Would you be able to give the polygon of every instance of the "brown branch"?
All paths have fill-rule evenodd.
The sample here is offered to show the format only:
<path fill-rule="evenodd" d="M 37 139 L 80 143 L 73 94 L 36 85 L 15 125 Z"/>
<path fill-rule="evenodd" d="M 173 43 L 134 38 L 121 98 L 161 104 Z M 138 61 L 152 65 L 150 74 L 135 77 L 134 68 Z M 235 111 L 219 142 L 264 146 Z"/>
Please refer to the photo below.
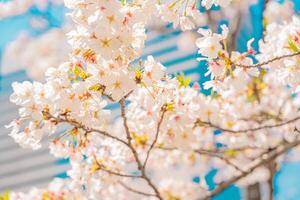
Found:
<path fill-rule="evenodd" d="M 99 167 L 104 171 L 111 174 L 123 177 L 137 178 L 141 178 L 145 180 L 148 184 L 154 191 L 156 196 L 159 200 L 163 200 L 163 199 L 160 194 L 159 191 L 146 174 L 145 170 L 141 161 L 138 156 L 138 154 L 132 143 L 132 139 L 128 125 L 127 120 L 125 109 L 125 99 L 133 92 L 131 91 L 122 98 L 119 102 L 121 109 L 121 116 L 123 120 L 123 123 L 127 137 L 127 143 L 123 140 L 104 131 L 99 130 L 91 128 L 88 127 L 77 121 L 73 119 L 68 119 L 66 114 L 56 117 L 52 115 L 47 111 L 43 111 L 43 116 L 46 120 L 50 120 L 55 123 L 67 123 L 79 129 L 83 129 L 86 133 L 95 132 L 107 137 L 113 139 L 122 143 L 126 145 L 131 151 L 132 152 L 141 174 L 140 176 L 136 176 L 124 174 L 112 171 L 104 168 L 99 165 L 97 160 L 96 160 Z M 142 194 L 142 192 L 139 193 Z"/>
<path fill-rule="evenodd" d="M 118 183 L 122 186 L 129 191 L 130 191 L 137 194 L 145 196 L 152 196 L 156 197 L 156 195 L 155 194 L 151 194 L 140 191 L 137 190 L 128 186 L 124 183 L 120 181 Z"/>
<path fill-rule="evenodd" d="M 104 164 L 99 163 L 95 155 L 94 158 L 94 159 L 96 163 L 99 168 L 99 170 L 101 170 L 110 174 L 113 175 L 121 177 L 132 178 L 141 178 L 141 176 L 134 175 L 121 173 L 107 169 Z"/>
<path fill-rule="evenodd" d="M 138 154 L 132 143 L 132 139 L 128 125 L 127 120 L 125 108 L 125 102 L 126 96 L 119 101 L 119 102 L 121 109 L 121 116 L 123 120 L 123 123 L 125 130 L 127 136 L 128 146 L 132 152 L 138 167 L 141 173 L 141 176 L 148 184 L 153 190 L 155 193 L 157 198 L 161 200 L 163 200 L 163 199 L 160 194 L 159 191 L 146 174 L 145 169 L 144 169 L 141 161 L 138 156 Z"/>
<path fill-rule="evenodd" d="M 298 139 L 291 143 L 287 143 L 285 142 L 277 146 L 276 148 L 254 160 L 249 166 L 248 170 L 244 172 L 239 175 L 235 176 L 228 180 L 219 184 L 220 185 L 206 196 L 202 198 L 199 199 L 203 200 L 208 200 L 217 195 L 223 191 L 232 184 L 236 183 L 236 182 L 250 174 L 256 169 L 261 166 L 265 165 L 274 160 L 281 155 L 287 152 L 291 149 L 299 145 L 300 145 L 300 140 Z"/>
<path fill-rule="evenodd" d="M 123 97 L 124 100 L 128 98 L 133 92 L 133 90 L 129 92 Z"/>
<path fill-rule="evenodd" d="M 123 177 L 130 178 L 141 178 L 141 176 L 126 174 L 121 173 L 110 170 L 103 167 L 99 166 L 99 169 L 108 173 L 112 175 Z"/>
<path fill-rule="evenodd" d="M 223 154 L 227 151 L 225 150 L 212 150 L 198 149 L 196 150 L 191 150 L 194 151 L 196 153 L 201 155 L 202 154 L 207 155 L 213 157 L 220 158 L 218 159 L 222 160 L 233 167 L 238 171 L 243 172 L 244 170 L 239 167 L 235 164 L 233 163 L 227 158 L 221 155 Z M 180 150 L 176 148 L 174 148 L 158 147 L 158 149 L 170 151 L 176 150 Z M 238 149 L 230 149 L 232 150 L 241 151 L 246 149 L 248 148 L 242 148 Z"/>
<path fill-rule="evenodd" d="M 110 100 L 110 101 L 115 102 L 115 101 L 112 97 L 112 96 L 105 93 L 101 94 Z"/>
<path fill-rule="evenodd" d="M 201 155 L 202 154 L 213 157 L 215 157 L 225 162 L 229 165 L 235 168 L 237 171 L 244 172 L 244 170 L 242 169 L 234 163 L 232 162 L 227 158 L 222 155 L 223 154 L 227 151 L 225 150 L 218 149 L 212 150 L 202 149 L 199 149 L 195 150 L 191 150 L 194 152 Z M 159 149 L 168 151 L 179 150 L 178 148 L 159 147 L 157 147 L 157 148 Z M 242 151 L 248 149 L 253 149 L 255 148 L 246 147 L 244 148 L 231 149 L 231 150 L 238 151 Z"/>
<path fill-rule="evenodd" d="M 230 150 L 234 151 L 238 151 L 253 150 L 268 150 L 263 148 L 258 147 L 244 146 L 246 147 L 237 148 L 221 149 L 200 149 L 190 150 L 200 154 L 208 154 L 206 155 L 213 154 L 222 154 L 226 153 L 226 151 Z M 157 148 L 163 150 L 171 151 L 176 150 L 180 151 L 181 150 L 175 147 L 165 147 L 157 146 L 154 148 Z"/>
<path fill-rule="evenodd" d="M 143 166 L 143 168 L 145 168 L 151 152 L 155 145 L 158 139 L 159 134 L 161 125 L 163 121 L 165 114 L 167 110 L 166 109 L 164 105 L 161 109 L 161 111 L 162 113 L 157 125 L 156 130 L 155 138 L 152 143 L 147 152 L 147 153 Z"/>
<path fill-rule="evenodd" d="M 251 118 L 240 118 L 237 120 L 243 121 L 250 122 L 248 121 L 253 121 L 260 124 L 264 122 L 272 119 L 278 121 L 282 121 L 281 115 L 281 111 L 279 109 L 278 114 L 274 115 L 267 112 L 262 111 L 257 114 L 258 115 L 253 115 L 249 117 Z"/>
<path fill-rule="evenodd" d="M 141 176 L 127 174 L 123 174 L 118 172 L 112 171 L 108 169 L 102 168 L 99 169 L 102 170 L 110 174 L 122 177 L 131 178 L 141 178 Z"/>
<path fill-rule="evenodd" d="M 95 132 L 100 134 L 106 137 L 110 138 L 126 145 L 126 146 L 128 145 L 126 142 L 119 138 L 110 134 L 105 131 L 100 130 L 92 128 L 90 128 L 73 119 L 69 119 L 65 116 L 63 119 L 61 116 L 56 117 L 52 115 L 48 112 L 43 111 L 43 116 L 47 119 L 52 120 L 52 122 L 59 123 L 67 123 L 75 127 L 83 130 L 87 133 Z"/>
<path fill-rule="evenodd" d="M 263 148 L 251 146 L 242 146 L 244 147 L 234 148 L 230 148 L 224 149 L 226 148 L 209 149 L 198 149 L 194 151 L 198 151 L 202 153 L 202 152 L 205 153 L 205 152 L 210 153 L 217 153 L 222 154 L 228 151 L 228 150 L 237 151 L 253 150 L 263 150 Z"/>
<path fill-rule="evenodd" d="M 236 170 L 243 173 L 245 171 L 242 169 L 234 163 L 229 159 L 223 156 L 215 156 L 218 158 L 221 160 L 222 160 L 227 164 L 234 168 Z"/>
<path fill-rule="evenodd" d="M 228 51 L 230 52 L 235 50 L 236 48 L 237 41 L 237 37 L 240 31 L 242 19 L 242 15 L 241 11 L 238 11 L 237 18 L 236 26 L 234 31 L 232 33 L 230 37 L 230 42 L 228 46 Z"/>
<path fill-rule="evenodd" d="M 275 161 L 271 161 L 267 166 L 267 167 L 269 170 L 270 176 L 267 182 L 269 187 L 269 200 L 273 200 L 274 198 L 274 178 L 276 173 L 277 167 L 277 163 Z"/>
<path fill-rule="evenodd" d="M 210 122 L 205 122 L 198 119 L 195 124 L 195 126 L 200 126 L 202 125 L 217 129 L 221 131 L 233 133 L 239 133 L 252 132 L 264 129 L 280 127 L 297 121 L 300 119 L 300 116 L 297 117 L 289 120 L 288 120 L 284 122 L 272 125 L 265 125 L 253 128 L 237 130 L 234 130 L 221 127 Z"/>
<path fill-rule="evenodd" d="M 218 153 L 205 151 L 201 150 L 195 150 L 195 152 L 201 155 L 202 154 L 207 155 L 213 157 L 215 157 L 223 161 L 227 164 L 231 166 L 237 170 L 238 171 L 243 173 L 245 171 L 242 169 L 234 163 L 232 162 L 231 161 L 231 160 L 222 155 Z"/>
<path fill-rule="evenodd" d="M 217 24 L 216 20 L 213 19 L 212 12 L 211 10 L 208 10 L 206 11 L 207 15 L 207 24 L 211 27 L 212 31 L 215 31 L 217 26 Z"/>
<path fill-rule="evenodd" d="M 295 53 L 294 53 L 280 56 L 272 58 L 272 59 L 259 63 L 251 65 L 235 64 L 234 62 L 234 65 L 238 67 L 249 68 L 255 68 L 265 65 L 272 63 L 272 62 L 286 58 L 293 57 L 299 55 L 300 55 L 300 51 Z"/>

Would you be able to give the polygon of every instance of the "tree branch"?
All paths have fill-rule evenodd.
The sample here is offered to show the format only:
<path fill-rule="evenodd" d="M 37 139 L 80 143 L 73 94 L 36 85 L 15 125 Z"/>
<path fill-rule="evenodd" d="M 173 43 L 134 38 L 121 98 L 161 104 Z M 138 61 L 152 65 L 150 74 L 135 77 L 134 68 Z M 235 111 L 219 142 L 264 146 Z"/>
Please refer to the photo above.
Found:
<path fill-rule="evenodd" d="M 211 152 L 199 150 L 195 150 L 195 152 L 201 155 L 202 154 L 207 155 L 209 156 L 218 158 L 223 161 L 227 164 L 231 166 L 237 170 L 238 171 L 244 173 L 245 171 L 235 164 L 236 163 L 231 162 L 231 160 L 222 155 L 218 153 Z"/>
<path fill-rule="evenodd" d="M 106 137 L 110 138 L 126 145 L 126 146 L 128 145 L 126 142 L 119 138 L 110 134 L 105 131 L 98 130 L 93 128 L 90 128 L 73 119 L 69 119 L 65 116 L 64 118 L 60 117 L 61 116 L 56 117 L 52 115 L 48 112 L 43 111 L 43 116 L 47 119 L 51 120 L 56 123 L 67 123 L 75 127 L 83 130 L 87 132 L 87 133 L 94 132 L 98 133 Z"/>
<path fill-rule="evenodd" d="M 113 175 L 121 177 L 132 178 L 141 178 L 141 176 L 134 175 L 121 173 L 107 169 L 108 168 L 104 167 L 106 166 L 100 163 L 99 162 L 96 157 L 95 155 L 94 158 L 94 159 L 96 163 L 99 168 L 99 170 L 101 170 L 110 174 Z"/>
<path fill-rule="evenodd" d="M 267 182 L 268 182 L 269 190 L 269 200 L 273 200 L 274 198 L 273 194 L 274 192 L 274 177 L 276 173 L 277 163 L 274 161 L 270 161 L 272 162 L 268 163 L 267 167 L 269 170 L 270 176 Z"/>
<path fill-rule="evenodd" d="M 265 154 L 254 160 L 249 166 L 248 170 L 234 177 L 233 177 L 227 181 L 222 183 L 215 189 L 206 196 L 202 198 L 199 199 L 203 200 L 208 200 L 217 195 L 223 191 L 232 184 L 236 183 L 236 182 L 245 177 L 251 173 L 257 168 L 263 165 L 265 165 L 274 160 L 281 155 L 285 153 L 289 150 L 299 145 L 300 145 L 300 140 L 298 139 L 291 143 L 288 143 L 284 142 L 284 143 L 279 145 L 273 150 L 268 153 Z"/>
<path fill-rule="evenodd" d="M 132 152 L 139 169 L 141 173 L 141 176 L 148 184 L 154 191 L 158 199 L 163 200 L 163 199 L 160 194 L 159 191 L 146 174 L 145 170 L 143 167 L 142 163 L 139 158 L 136 150 L 133 146 L 132 143 L 132 139 L 128 125 L 127 120 L 125 108 L 125 102 L 126 96 L 119 101 L 119 102 L 121 109 L 121 116 L 123 120 L 123 123 L 127 137 L 128 145 Z"/>
<path fill-rule="evenodd" d="M 265 65 L 272 63 L 272 62 L 280 60 L 286 58 L 293 57 L 299 55 L 300 55 L 300 51 L 295 53 L 294 53 L 280 56 L 272 58 L 272 59 L 259 63 L 251 65 L 235 64 L 234 65 L 238 67 L 249 68 L 255 68 Z"/>
<path fill-rule="evenodd" d="M 202 126 L 202 125 L 213 128 L 217 129 L 221 131 L 233 133 L 239 133 L 252 132 L 264 129 L 280 127 L 297 121 L 300 119 L 300 116 L 294 118 L 281 123 L 276 124 L 272 125 L 265 125 L 253 128 L 237 130 L 235 130 L 224 128 L 210 122 L 201 121 L 199 118 L 195 123 L 195 126 Z"/>
<path fill-rule="evenodd" d="M 242 19 L 242 15 L 241 11 L 238 11 L 236 25 L 235 29 L 232 33 L 230 37 L 230 42 L 228 46 L 228 51 L 230 52 L 235 50 L 236 48 L 237 41 L 237 37 L 240 31 Z"/>
<path fill-rule="evenodd" d="M 128 186 L 124 183 L 120 181 L 119 180 L 119 184 L 129 191 L 130 191 L 137 194 L 145 196 L 152 196 L 156 197 L 156 195 L 155 194 L 151 194 L 140 191 L 137 190 Z"/>
<path fill-rule="evenodd" d="M 111 102 L 115 102 L 115 101 L 112 97 L 112 96 L 105 93 L 102 94 L 102 95 L 109 99 Z"/>
<path fill-rule="evenodd" d="M 145 168 L 150 155 L 150 153 L 154 147 L 158 139 L 159 134 L 161 125 L 163 121 L 165 114 L 167 110 L 166 109 L 164 105 L 161 109 L 161 111 L 162 113 L 157 125 L 156 131 L 155 138 L 148 150 L 147 153 L 146 158 L 143 165 L 143 168 Z"/>

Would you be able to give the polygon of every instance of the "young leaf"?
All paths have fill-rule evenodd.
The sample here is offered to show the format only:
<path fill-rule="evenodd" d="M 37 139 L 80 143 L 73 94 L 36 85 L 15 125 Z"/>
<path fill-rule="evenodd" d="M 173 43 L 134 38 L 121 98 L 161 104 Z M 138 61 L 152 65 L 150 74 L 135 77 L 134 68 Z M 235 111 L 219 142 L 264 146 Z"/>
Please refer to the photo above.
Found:
<path fill-rule="evenodd" d="M 191 81 L 189 77 L 187 78 L 186 79 L 183 73 L 179 73 L 181 74 L 176 76 L 176 77 L 179 83 L 179 88 L 184 87 L 188 87 L 190 82 Z"/>

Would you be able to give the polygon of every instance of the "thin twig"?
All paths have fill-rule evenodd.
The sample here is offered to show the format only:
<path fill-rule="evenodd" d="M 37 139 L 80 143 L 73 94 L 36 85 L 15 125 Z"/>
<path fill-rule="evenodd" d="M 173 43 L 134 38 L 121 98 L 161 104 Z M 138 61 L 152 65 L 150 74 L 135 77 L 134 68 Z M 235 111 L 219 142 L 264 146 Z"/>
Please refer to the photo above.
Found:
<path fill-rule="evenodd" d="M 152 196 L 156 197 L 156 195 L 155 194 L 151 194 L 140 191 L 137 190 L 128 186 L 124 183 L 120 181 L 118 183 L 123 186 L 123 187 L 129 191 L 130 191 L 137 194 L 145 196 Z"/>
<path fill-rule="evenodd" d="M 141 161 L 138 156 L 138 154 L 132 143 L 132 139 L 128 125 L 127 120 L 125 108 L 125 100 L 126 96 L 119 101 L 119 102 L 121 109 L 121 116 L 123 120 L 123 123 L 125 130 L 127 136 L 128 146 L 132 152 L 139 169 L 141 173 L 141 176 L 148 184 L 154 191 L 158 199 L 163 200 L 163 199 L 160 194 L 159 191 L 146 174 L 145 169 L 144 169 Z"/>
<path fill-rule="evenodd" d="M 249 68 L 255 68 L 265 65 L 272 63 L 272 62 L 286 58 L 293 57 L 299 55 L 300 55 L 300 51 L 295 53 L 294 53 L 280 56 L 272 58 L 272 59 L 259 63 L 251 65 L 235 64 L 234 62 L 234 65 L 238 67 Z"/>
<path fill-rule="evenodd" d="M 105 167 L 103 164 L 99 163 L 95 155 L 94 158 L 94 159 L 96 163 L 99 168 L 99 170 L 105 171 L 106 172 L 112 175 L 119 176 L 119 177 L 134 178 L 141 178 L 141 176 L 134 175 L 121 173 L 107 169 Z"/>
<path fill-rule="evenodd" d="M 220 148 L 216 149 L 204 149 L 202 148 L 200 149 L 193 150 L 195 151 L 202 152 L 200 153 L 207 154 L 211 153 L 222 154 L 229 150 Z M 228 149 L 234 151 L 243 151 L 251 149 L 252 150 L 263 150 L 263 148 L 248 146 L 244 146 L 246 147 L 236 148 L 230 148 Z M 165 147 L 158 146 L 154 147 L 156 148 L 164 150 L 170 150 L 168 151 L 175 150 L 180 150 L 180 149 L 173 147 Z"/>
<path fill-rule="evenodd" d="M 75 127 L 83 130 L 87 132 L 87 133 L 94 132 L 95 132 L 107 137 L 120 142 L 126 145 L 127 147 L 127 143 L 121 139 L 108 133 L 105 131 L 100 130 L 92 128 L 87 127 L 79 122 L 73 119 L 68 119 L 67 117 L 63 118 L 59 116 L 57 117 L 56 117 L 52 115 L 48 112 L 43 112 L 44 117 L 46 117 L 51 120 L 53 121 L 53 119 L 55 123 L 67 123 Z"/>
<path fill-rule="evenodd" d="M 277 167 L 277 163 L 274 161 L 270 161 L 272 162 L 268 163 L 267 167 L 269 170 L 270 176 L 267 182 L 269 187 L 269 200 L 274 200 L 274 180 L 276 172 Z"/>
<path fill-rule="evenodd" d="M 229 52 L 234 51 L 236 48 L 237 41 L 237 37 L 240 31 L 242 19 L 242 15 L 241 11 L 240 12 L 239 10 L 236 18 L 237 20 L 235 29 L 232 33 L 230 38 L 230 42 L 228 46 L 228 48 Z"/>
<path fill-rule="evenodd" d="M 232 184 L 236 183 L 236 182 L 250 174 L 256 169 L 259 167 L 264 165 L 274 160 L 281 155 L 287 152 L 291 149 L 299 145 L 300 145 L 300 140 L 298 139 L 291 143 L 287 143 L 285 142 L 279 145 L 271 151 L 270 152 L 258 157 L 258 158 L 253 161 L 249 166 L 248 170 L 244 172 L 239 175 L 235 176 L 228 180 L 222 183 L 215 189 L 206 196 L 202 198 L 199 199 L 204 200 L 208 200 L 222 192 Z"/>
<path fill-rule="evenodd" d="M 213 19 L 212 12 L 211 10 L 207 10 L 206 12 L 207 14 L 207 21 L 208 23 L 206 24 L 210 25 L 211 29 L 214 31 L 215 31 L 217 26 L 216 22 L 217 21 Z"/>
<path fill-rule="evenodd" d="M 209 156 L 219 158 L 221 160 L 222 160 L 233 167 L 238 171 L 242 172 L 245 171 L 232 162 L 227 158 L 222 155 L 223 154 L 227 151 L 225 150 L 217 150 L 219 149 L 214 150 L 198 149 L 196 150 L 191 150 L 194 152 L 201 155 L 203 154 Z M 176 150 L 180 150 L 176 148 L 156 147 L 158 148 L 158 149 L 170 151 Z M 238 151 L 242 151 L 248 148 L 241 148 L 239 149 L 232 149 L 230 150 Z"/>
<path fill-rule="evenodd" d="M 112 96 L 105 93 L 101 94 L 110 100 L 110 101 L 115 102 L 115 101 Z"/>
<path fill-rule="evenodd" d="M 231 166 L 237 170 L 238 171 L 243 173 L 245 171 L 242 169 L 234 163 L 229 159 L 222 155 L 218 153 L 208 152 L 207 151 L 195 150 L 195 152 L 201 155 L 202 154 L 204 154 L 209 156 L 218 158 L 223 161 L 227 164 Z"/>
<path fill-rule="evenodd" d="M 198 126 L 204 125 L 205 126 L 211 127 L 217 129 L 221 131 L 233 133 L 239 133 L 252 132 L 264 129 L 280 127 L 297 121 L 300 119 L 300 116 L 297 117 L 293 119 L 288 120 L 284 122 L 272 125 L 265 125 L 253 128 L 237 130 L 234 130 L 221 127 L 210 122 L 206 122 L 199 120 L 196 121 L 195 125 Z"/>
<path fill-rule="evenodd" d="M 157 125 L 156 131 L 155 138 L 152 143 L 150 147 L 147 152 L 147 153 L 143 166 L 143 168 L 145 168 L 151 152 L 155 145 L 158 139 L 159 134 L 161 125 L 163 121 L 166 111 L 166 108 L 165 110 L 164 105 L 161 110 L 162 113 Z"/>

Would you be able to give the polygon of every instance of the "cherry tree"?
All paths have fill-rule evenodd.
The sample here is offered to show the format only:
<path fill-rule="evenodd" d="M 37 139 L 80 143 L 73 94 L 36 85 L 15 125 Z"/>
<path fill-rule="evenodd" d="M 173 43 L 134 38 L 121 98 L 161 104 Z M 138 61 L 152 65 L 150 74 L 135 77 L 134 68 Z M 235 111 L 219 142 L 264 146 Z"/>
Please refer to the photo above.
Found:
<path fill-rule="evenodd" d="M 72 48 L 69 61 L 63 63 L 56 68 L 49 68 L 45 74 L 46 78 L 44 82 L 33 82 L 13 83 L 13 93 L 9 99 L 19 107 L 19 118 L 10 123 L 7 127 L 12 129 L 10 136 L 23 147 L 34 149 L 40 148 L 42 138 L 50 137 L 50 153 L 59 158 L 70 158 L 71 169 L 67 172 L 70 178 L 65 180 L 55 180 L 45 189 L 33 189 L 26 193 L 14 192 L 9 193 L 9 199 L 155 199 L 165 200 L 209 199 L 219 194 L 232 184 L 247 185 L 262 181 L 269 181 L 272 200 L 272 185 L 274 174 L 285 160 L 297 159 L 300 142 L 299 134 L 300 106 L 299 92 L 300 18 L 291 14 L 289 9 L 283 9 L 286 14 L 274 19 L 271 9 L 278 4 L 265 6 L 265 30 L 263 38 L 259 42 L 259 53 L 252 48 L 253 38 L 247 42 L 247 52 L 234 51 L 235 41 L 240 22 L 236 21 L 232 31 L 230 26 L 222 25 L 217 33 L 214 26 L 199 29 L 196 44 L 199 49 L 199 60 L 205 60 L 210 80 L 204 83 L 204 88 L 212 90 L 210 96 L 203 94 L 198 83 L 190 84 L 188 79 L 183 75 L 174 76 L 166 73 L 165 67 L 151 56 L 144 60 L 139 60 L 147 36 L 146 26 L 153 16 L 158 15 L 161 20 L 173 23 L 174 28 L 180 27 L 183 31 L 195 29 L 202 20 L 214 21 L 210 9 L 205 15 L 199 11 L 197 1 L 182 0 L 166 1 L 138 0 L 129 1 L 105 0 L 65 0 L 65 4 L 71 11 L 70 15 L 76 26 L 68 35 L 68 40 Z M 245 3 L 227 0 L 204 0 L 200 2 L 207 10 L 214 6 L 221 6 L 224 12 Z M 214 180 L 217 185 L 213 190 L 209 190 L 205 177 L 214 168 L 218 170 Z M 117 112 L 108 108 L 112 104 L 119 108 Z M 243 6 L 234 14 L 239 17 Z M 199 177 L 199 181 L 192 181 L 195 176 Z"/>

